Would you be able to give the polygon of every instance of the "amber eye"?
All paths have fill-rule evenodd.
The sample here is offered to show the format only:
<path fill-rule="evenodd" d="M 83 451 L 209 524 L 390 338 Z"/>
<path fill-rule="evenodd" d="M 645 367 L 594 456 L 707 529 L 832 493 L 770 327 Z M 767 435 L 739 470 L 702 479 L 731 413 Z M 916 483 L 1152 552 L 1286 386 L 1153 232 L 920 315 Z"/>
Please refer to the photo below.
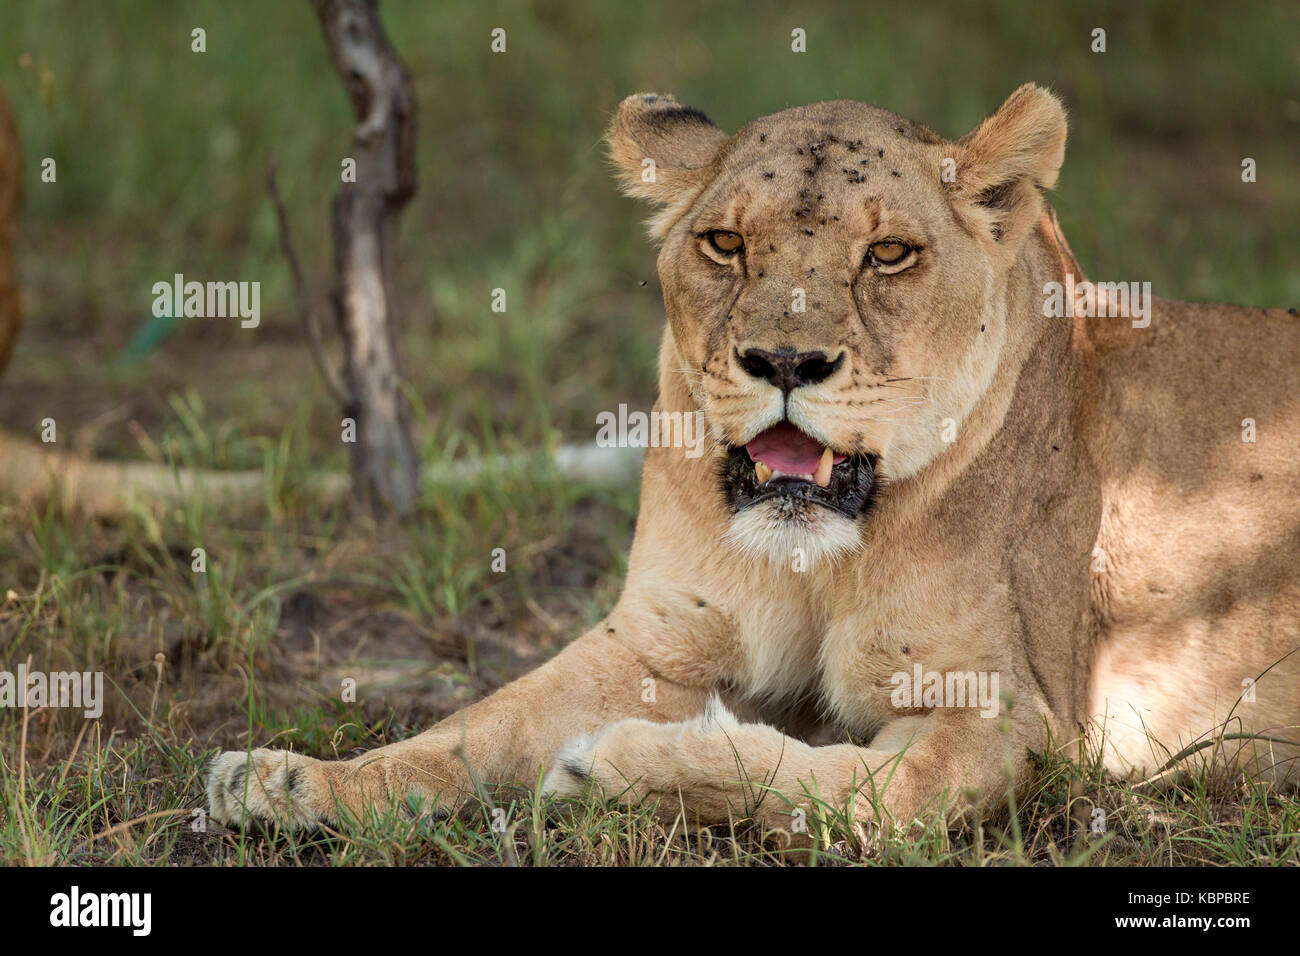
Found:
<path fill-rule="evenodd" d="M 872 244 L 869 248 L 869 252 L 874 262 L 883 265 L 889 265 L 896 264 L 903 260 L 911 250 L 909 246 L 898 240 L 888 239 Z"/>
<path fill-rule="evenodd" d="M 725 256 L 732 256 L 743 248 L 743 238 L 737 233 L 729 231 L 714 230 L 707 233 L 707 237 L 714 250 Z"/>

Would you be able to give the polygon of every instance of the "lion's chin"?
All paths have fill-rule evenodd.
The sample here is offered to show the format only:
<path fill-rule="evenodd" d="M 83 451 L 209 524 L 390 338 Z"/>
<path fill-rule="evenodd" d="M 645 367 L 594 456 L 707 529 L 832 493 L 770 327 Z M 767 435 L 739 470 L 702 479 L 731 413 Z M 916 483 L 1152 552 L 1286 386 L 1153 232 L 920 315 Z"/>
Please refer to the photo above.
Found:
<path fill-rule="evenodd" d="M 838 512 L 805 500 L 773 498 L 749 506 L 733 515 L 725 534 L 726 543 L 746 561 L 760 560 L 779 568 L 797 572 L 811 571 L 828 563 L 832 564 L 861 547 L 859 523 Z"/>
<path fill-rule="evenodd" d="M 725 537 L 730 546 L 748 560 L 761 559 L 799 572 L 813 569 L 857 549 L 861 544 L 860 525 L 874 504 L 879 490 L 876 474 L 878 458 L 876 454 L 834 450 L 784 420 L 758 434 L 744 446 L 731 446 L 723 458 L 718 476 L 722 490 L 733 512 Z"/>

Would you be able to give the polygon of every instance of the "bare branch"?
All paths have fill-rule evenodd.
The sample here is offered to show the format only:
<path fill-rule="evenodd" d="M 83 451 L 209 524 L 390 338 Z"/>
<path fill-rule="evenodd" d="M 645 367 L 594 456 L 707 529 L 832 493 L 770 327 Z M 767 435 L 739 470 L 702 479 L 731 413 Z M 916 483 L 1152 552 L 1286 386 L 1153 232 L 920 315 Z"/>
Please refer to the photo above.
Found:
<path fill-rule="evenodd" d="M 340 405 L 348 406 L 353 403 L 346 386 L 338 372 L 325 356 L 322 336 L 293 243 L 285 205 L 279 192 L 277 180 L 277 163 L 273 156 L 268 154 L 266 175 L 268 189 L 276 212 L 281 247 L 290 269 L 301 320 L 305 331 L 312 356 L 330 394 Z"/>

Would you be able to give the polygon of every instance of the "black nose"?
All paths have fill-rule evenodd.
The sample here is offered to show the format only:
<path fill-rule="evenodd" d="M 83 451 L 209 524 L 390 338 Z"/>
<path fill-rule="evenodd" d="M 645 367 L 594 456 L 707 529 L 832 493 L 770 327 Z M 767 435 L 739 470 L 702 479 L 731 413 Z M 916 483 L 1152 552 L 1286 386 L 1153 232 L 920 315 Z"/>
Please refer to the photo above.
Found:
<path fill-rule="evenodd" d="M 797 352 L 787 349 L 770 350 L 750 349 L 737 356 L 741 366 L 749 375 L 769 382 L 787 394 L 797 387 L 819 383 L 829 377 L 838 367 L 843 356 L 831 361 L 821 352 Z"/>

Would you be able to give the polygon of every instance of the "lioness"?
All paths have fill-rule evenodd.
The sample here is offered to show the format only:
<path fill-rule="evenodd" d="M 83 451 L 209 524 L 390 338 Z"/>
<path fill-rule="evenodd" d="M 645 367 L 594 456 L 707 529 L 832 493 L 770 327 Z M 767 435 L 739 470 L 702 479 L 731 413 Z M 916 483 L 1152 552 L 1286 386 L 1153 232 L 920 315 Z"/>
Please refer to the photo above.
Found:
<path fill-rule="evenodd" d="M 667 316 L 659 360 L 660 412 L 703 413 L 717 445 L 698 459 L 666 446 L 648 450 L 625 591 L 608 617 L 545 665 L 415 737 L 341 763 L 264 749 L 220 754 L 208 780 L 212 816 L 223 822 L 274 818 L 295 826 L 339 818 L 399 797 L 445 806 L 478 782 L 519 782 L 564 795 L 589 788 L 706 824 L 747 816 L 768 827 L 789 827 L 792 811 L 824 800 L 865 822 L 902 825 L 933 809 L 960 812 L 996 803 L 1028 777 L 1033 752 L 1092 740 L 1114 773 L 1154 775 L 1174 756 L 1294 783 L 1300 707 L 1300 321 L 1292 311 L 1135 301 L 1131 316 L 1093 318 L 1108 298 L 1068 295 L 1062 318 L 1044 307 L 1084 281 L 1044 199 L 1063 161 L 1067 118 L 1053 94 L 1026 84 L 972 132 L 953 142 L 885 110 L 845 100 L 783 110 L 730 135 L 668 96 L 636 95 L 622 102 L 607 138 L 624 190 L 659 207 L 651 224 Z M 1186 754 L 1184 748 L 1222 735 L 1220 748 Z"/>

